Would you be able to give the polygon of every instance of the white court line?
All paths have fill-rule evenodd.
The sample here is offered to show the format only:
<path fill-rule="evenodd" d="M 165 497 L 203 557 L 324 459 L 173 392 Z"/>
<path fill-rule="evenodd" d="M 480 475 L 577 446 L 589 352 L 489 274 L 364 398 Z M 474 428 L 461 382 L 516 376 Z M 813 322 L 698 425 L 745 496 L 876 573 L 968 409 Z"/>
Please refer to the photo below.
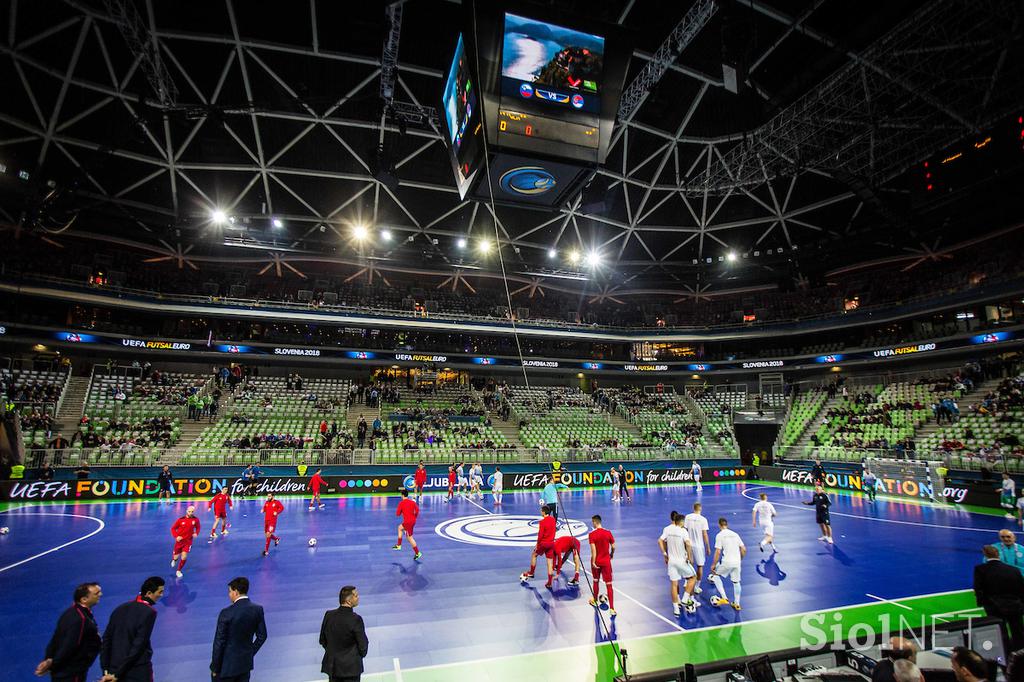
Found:
<path fill-rule="evenodd" d="M 883 602 L 894 605 L 907 610 L 913 611 L 912 608 L 894 601 L 869 593 L 865 593 L 865 596 Z"/>
<path fill-rule="evenodd" d="M 994 529 L 990 529 L 947 525 L 919 522 L 915 522 L 881 518 L 837 512 L 830 512 L 830 516 L 839 516 L 870 521 L 933 528 L 938 528 L 969 531 L 982 532 L 990 534 L 997 531 Z M 741 491 L 742 496 L 754 502 L 754 498 L 747 495 L 748 491 L 760 489 L 780 489 L 773 486 L 754 486 Z M 806 505 L 800 506 L 777 502 L 772 502 L 776 506 L 780 506 L 807 511 L 814 511 L 814 508 Z"/>
<path fill-rule="evenodd" d="M 669 619 L 650 608 L 623 591 L 619 588 L 615 588 L 615 594 L 625 597 L 646 611 L 680 631 L 685 631 L 687 630 L 677 623 Z"/>
<path fill-rule="evenodd" d="M 95 521 L 99 524 L 98 528 L 88 534 L 45 551 L 10 565 L 0 568 L 0 573 L 4 572 L 31 561 L 87 539 L 102 531 L 105 527 L 105 521 L 92 516 L 75 514 L 39 512 L 33 514 L 33 516 L 59 516 L 89 519 Z"/>
<path fill-rule="evenodd" d="M 395 682 L 403 682 L 402 674 L 400 664 L 399 658 L 394 656 L 393 660 L 393 664 L 395 676 Z"/>
<path fill-rule="evenodd" d="M 466 500 L 486 513 L 492 515 L 494 515 L 494 513 L 473 501 L 472 499 L 466 498 Z"/>

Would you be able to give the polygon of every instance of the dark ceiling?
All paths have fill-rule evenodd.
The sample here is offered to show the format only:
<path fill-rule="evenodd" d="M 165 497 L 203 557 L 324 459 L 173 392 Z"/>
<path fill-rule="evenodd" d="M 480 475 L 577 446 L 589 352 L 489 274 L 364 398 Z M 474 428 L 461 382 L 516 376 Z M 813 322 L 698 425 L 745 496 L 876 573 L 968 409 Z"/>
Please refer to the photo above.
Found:
<path fill-rule="evenodd" d="M 129 3 L 143 31 L 136 52 L 107 11 L 119 0 L 4 0 L 0 5 L 0 78 L 5 85 L 0 112 L 0 161 L 7 169 L 0 187 L 0 219 L 24 227 L 53 180 L 66 215 L 79 214 L 67 235 L 86 232 L 172 251 L 191 247 L 191 254 L 242 255 L 224 242 L 250 245 L 245 257 L 297 254 L 383 261 L 448 272 L 458 265 L 494 269 L 496 258 L 475 254 L 472 244 L 496 234 L 487 206 L 459 201 L 441 137 L 427 126 L 382 124 L 380 64 L 386 28 L 384 3 L 324 0 L 175 2 L 163 0 Z M 990 51 L 952 86 L 966 89 L 968 79 L 980 88 L 971 110 L 899 74 L 933 77 L 905 59 L 921 45 L 888 46 L 881 38 L 910 23 L 943 22 L 919 14 L 929 8 L 922 2 L 854 3 L 837 0 L 721 0 L 718 11 L 661 79 L 630 121 L 619 122 L 610 158 L 580 199 L 554 212 L 499 207 L 497 214 L 506 267 L 517 272 L 565 268 L 567 254 L 599 252 L 605 264 L 595 276 L 639 283 L 718 281 L 715 286 L 759 283 L 813 268 L 879 258 L 957 239 L 942 232 L 954 210 L 921 191 L 919 179 L 905 169 L 940 152 L 949 142 L 979 140 L 1013 108 L 995 94 L 1020 87 L 1020 11 L 1018 3 L 937 1 L 989 33 Z M 693 182 L 733 158 L 771 121 L 787 123 L 785 132 L 767 131 L 765 139 L 822 123 L 788 115 L 834 73 L 855 67 L 905 88 L 901 104 L 856 123 L 876 130 L 900 125 L 927 127 L 912 160 L 903 148 L 881 175 L 793 162 L 769 178 L 726 190 L 718 185 L 703 193 Z M 457 1 L 409 0 L 404 4 L 395 100 L 436 107 L 464 8 Z M 558 8 L 625 25 L 637 41 L 627 85 L 648 61 L 692 4 L 646 0 L 558 1 Z M 956 36 L 962 25 L 914 37 L 935 53 L 934 71 L 965 63 Z M 172 106 L 161 104 L 139 61 L 139 49 L 156 49 L 177 93 Z M 723 51 L 746 67 L 747 79 L 735 95 L 722 87 Z M 373 176 L 380 141 L 396 164 L 400 185 L 392 189 Z M 211 208 L 221 207 L 237 221 L 223 228 L 209 224 Z M 357 223 L 371 228 L 367 243 L 355 244 L 350 234 Z M 998 179 L 967 193 L 1004 194 Z M 866 83 L 864 91 L 843 93 L 859 106 L 874 92 Z M 734 265 L 719 262 L 731 251 L 738 255 Z M 15 175 L 24 168 L 31 178 L 19 183 Z M 921 110 L 945 117 L 938 125 Z"/>

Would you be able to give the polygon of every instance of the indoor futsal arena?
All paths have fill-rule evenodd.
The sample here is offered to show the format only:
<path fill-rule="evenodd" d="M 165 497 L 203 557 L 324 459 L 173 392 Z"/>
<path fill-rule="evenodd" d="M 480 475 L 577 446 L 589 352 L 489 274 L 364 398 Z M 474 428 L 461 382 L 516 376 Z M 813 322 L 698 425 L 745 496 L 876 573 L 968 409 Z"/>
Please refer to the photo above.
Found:
<path fill-rule="evenodd" d="M 1015 0 L 680 0 L 291 0 L 0 0 L 0 625 L 0 681 L 94 682 L 1024 682 L 1024 4 Z"/>

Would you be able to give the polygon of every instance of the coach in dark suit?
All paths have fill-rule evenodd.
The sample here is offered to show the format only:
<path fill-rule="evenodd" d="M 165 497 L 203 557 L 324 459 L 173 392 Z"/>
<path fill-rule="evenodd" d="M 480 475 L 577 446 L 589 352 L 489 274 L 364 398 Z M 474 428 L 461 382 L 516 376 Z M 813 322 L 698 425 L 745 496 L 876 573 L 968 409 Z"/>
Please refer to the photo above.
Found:
<path fill-rule="evenodd" d="M 993 546 L 987 545 L 983 547 L 985 562 L 975 567 L 973 585 L 978 605 L 982 607 L 988 616 L 1002 619 L 1006 622 L 1010 641 L 1010 650 L 1016 650 L 1024 646 L 1024 577 L 1019 570 L 1000 561 L 998 550 Z"/>
<path fill-rule="evenodd" d="M 249 682 L 250 674 L 254 667 L 254 657 L 266 640 L 267 636 L 263 607 L 250 601 L 248 597 L 249 581 L 244 577 L 237 577 L 228 584 L 228 595 L 233 604 L 222 610 L 218 618 L 210 668 L 212 678 L 221 682 Z"/>
<path fill-rule="evenodd" d="M 354 607 L 358 606 L 359 600 L 357 589 L 353 586 L 344 586 L 339 593 L 339 608 L 326 612 L 321 626 L 320 644 L 326 650 L 322 661 L 322 671 L 328 675 L 331 682 L 359 682 L 363 670 L 363 658 L 367 655 L 368 642 L 362 618 L 354 612 Z"/>
<path fill-rule="evenodd" d="M 153 652 L 150 640 L 157 616 L 155 605 L 164 594 L 165 582 L 160 576 L 153 576 L 144 581 L 136 598 L 117 607 L 112 613 L 102 639 L 101 664 L 104 671 L 103 682 L 111 682 L 114 678 L 118 682 L 153 682 L 152 658 Z"/>
<path fill-rule="evenodd" d="M 72 606 L 62 613 L 52 636 L 45 650 L 45 659 L 36 667 L 35 674 L 40 677 L 49 672 L 53 681 L 84 682 L 88 672 L 100 652 L 101 642 L 98 626 L 91 610 L 99 603 L 102 593 L 98 583 L 83 583 L 74 589 Z"/>

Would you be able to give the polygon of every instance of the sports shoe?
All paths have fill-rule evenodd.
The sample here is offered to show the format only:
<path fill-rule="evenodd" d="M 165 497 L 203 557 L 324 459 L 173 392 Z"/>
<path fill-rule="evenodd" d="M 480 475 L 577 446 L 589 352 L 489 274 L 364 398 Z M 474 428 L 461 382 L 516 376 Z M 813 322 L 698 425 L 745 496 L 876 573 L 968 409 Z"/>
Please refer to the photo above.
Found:
<path fill-rule="evenodd" d="M 177 564 L 177 560 L 173 559 L 172 559 L 170 563 L 170 565 L 172 568 L 176 566 Z"/>
<path fill-rule="evenodd" d="M 762 542 L 760 545 L 759 543 L 759 549 L 763 554 L 764 550 L 764 546 Z"/>
<path fill-rule="evenodd" d="M 177 578 L 182 578 L 183 576 L 183 574 L 179 569 L 175 574 Z"/>
<path fill-rule="evenodd" d="M 552 580 L 551 582 L 550 580 L 545 583 L 544 587 L 550 590 L 554 588 L 553 587 Z"/>
<path fill-rule="evenodd" d="M 680 603 L 676 602 L 677 603 L 674 603 L 672 608 L 673 610 L 673 615 L 678 618 L 681 614 L 681 607 Z"/>
<path fill-rule="evenodd" d="M 775 545 L 773 543 L 771 546 L 773 553 L 779 553 L 779 551 Z"/>
<path fill-rule="evenodd" d="M 266 550 L 265 549 L 262 553 L 263 558 L 264 557 L 268 556 L 269 552 Z"/>
<path fill-rule="evenodd" d="M 221 535 L 222 537 L 227 535 L 228 534 L 228 530 L 223 530 L 221 533 Z"/>
<path fill-rule="evenodd" d="M 826 541 L 827 543 L 827 537 L 825 536 L 821 536 L 817 539 L 820 541 Z"/>
<path fill-rule="evenodd" d="M 324 503 L 320 503 L 318 507 L 320 509 L 324 509 L 326 505 Z"/>
<path fill-rule="evenodd" d="M 274 542 L 275 547 L 278 546 L 280 542 L 280 538 L 276 538 L 275 537 Z"/>
<path fill-rule="evenodd" d="M 314 507 L 313 506 L 309 506 L 308 509 L 308 511 L 312 512 L 314 509 Z"/>
<path fill-rule="evenodd" d="M 401 550 L 401 545 L 396 544 L 390 549 L 395 550 Z"/>
<path fill-rule="evenodd" d="M 214 542 L 215 536 L 216 535 L 210 535 L 208 539 L 208 544 L 212 544 Z"/>
<path fill-rule="evenodd" d="M 418 561 L 422 559 L 422 552 L 417 551 L 414 556 L 414 560 Z"/>
<path fill-rule="evenodd" d="M 697 584 L 694 588 L 694 594 L 700 595 L 703 591 L 702 588 L 698 585 Z"/>
<path fill-rule="evenodd" d="M 599 608 L 599 604 L 595 599 L 591 598 L 588 602 L 591 606 L 595 608 Z"/>
<path fill-rule="evenodd" d="M 579 584 L 579 579 L 575 577 L 569 581 L 568 584 L 570 586 L 578 586 Z"/>
<path fill-rule="evenodd" d="M 738 611 L 742 610 L 742 608 L 739 603 L 735 602 L 734 601 L 731 605 L 734 609 L 734 610 Z"/>
<path fill-rule="evenodd" d="M 834 541 L 832 537 L 830 535 L 826 540 L 828 544 L 834 544 Z"/>
<path fill-rule="evenodd" d="M 613 609 L 609 609 L 608 611 L 608 615 L 613 618 L 617 616 L 617 612 Z"/>
<path fill-rule="evenodd" d="M 696 613 L 697 608 L 700 604 L 697 602 L 692 602 L 683 606 L 687 614 L 692 614 Z"/>

